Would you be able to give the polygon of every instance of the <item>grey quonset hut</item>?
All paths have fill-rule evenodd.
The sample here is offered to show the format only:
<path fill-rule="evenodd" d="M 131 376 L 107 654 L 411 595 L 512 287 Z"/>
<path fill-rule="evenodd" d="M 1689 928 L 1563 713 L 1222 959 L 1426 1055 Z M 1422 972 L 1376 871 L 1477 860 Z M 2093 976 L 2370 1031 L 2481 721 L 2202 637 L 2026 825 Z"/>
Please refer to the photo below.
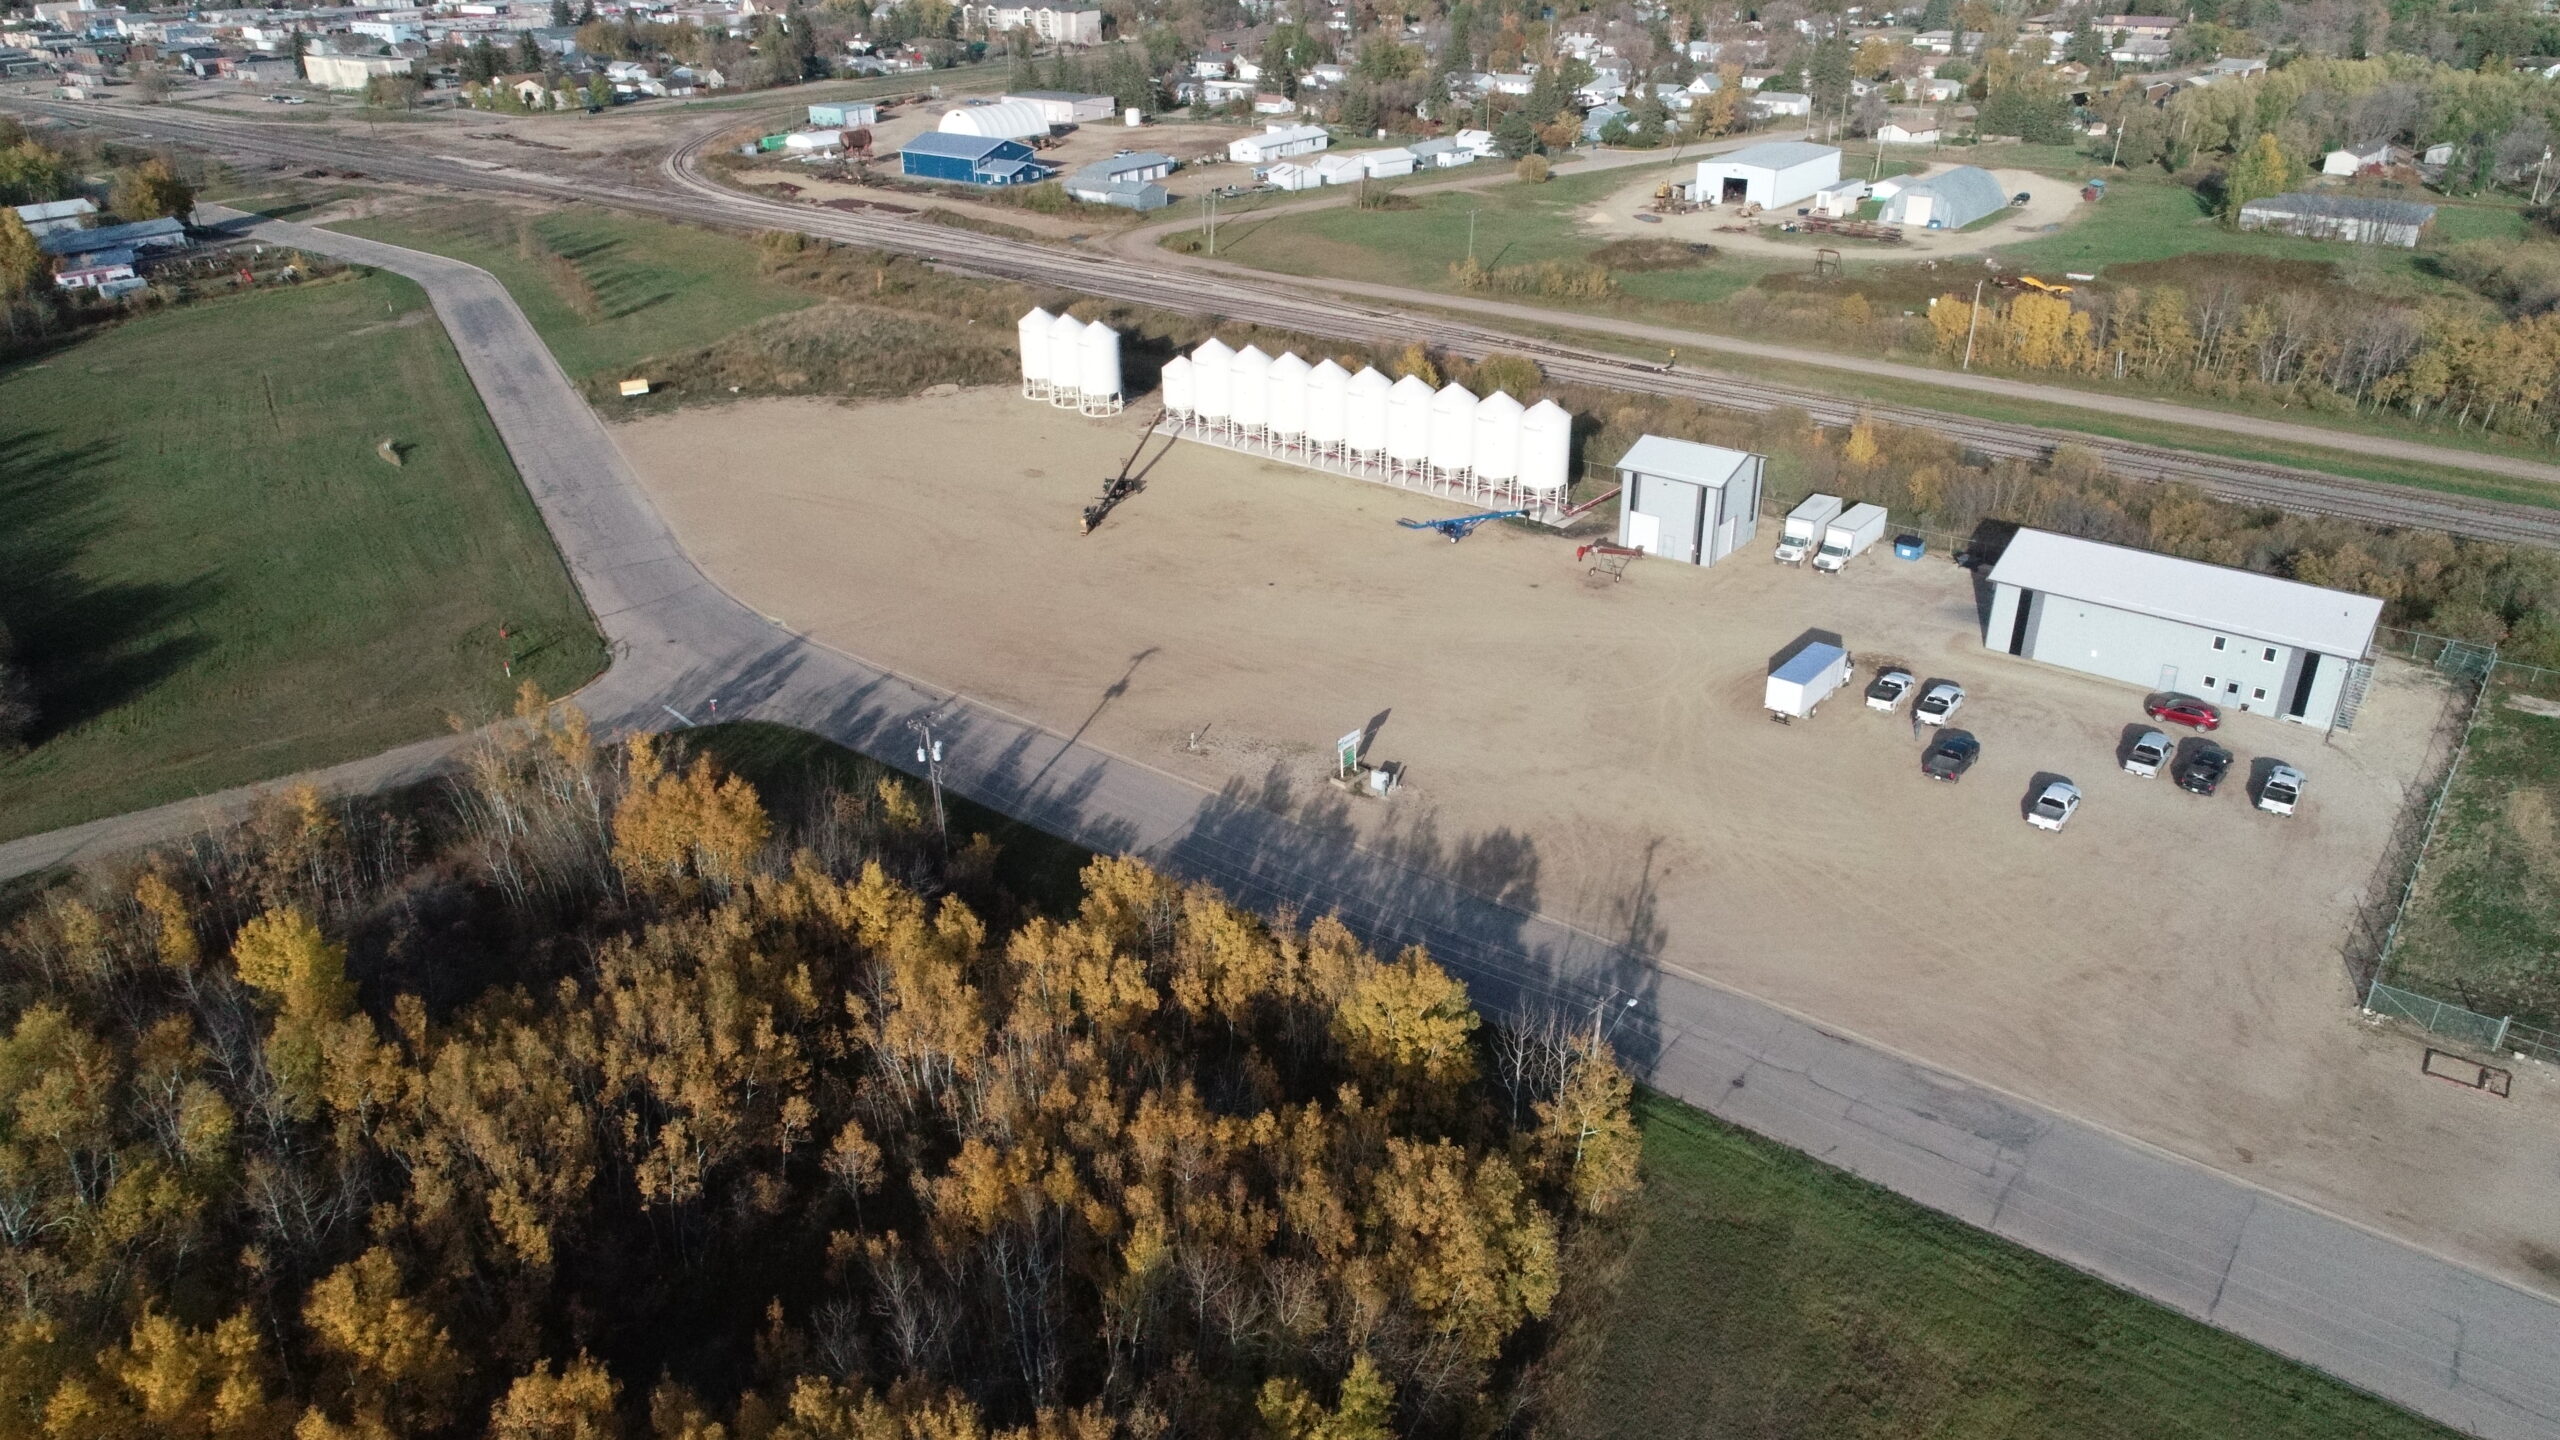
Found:
<path fill-rule="evenodd" d="M 1617 462 L 1620 499 L 1618 543 L 1659 557 L 1700 565 L 1709 565 L 1754 538 L 1760 505 L 1765 458 L 1756 454 L 1645 434 Z"/>
<path fill-rule="evenodd" d="M 2033 530 L 2019 530 L 1989 574 L 1993 593 L 1984 634 L 1988 648 L 2157 690 L 2199 695 L 2229 709 L 2275 715 L 2322 728 L 2344 723 L 2341 705 L 2358 692 L 2383 603 L 2377 599 L 2204 563 Z"/>

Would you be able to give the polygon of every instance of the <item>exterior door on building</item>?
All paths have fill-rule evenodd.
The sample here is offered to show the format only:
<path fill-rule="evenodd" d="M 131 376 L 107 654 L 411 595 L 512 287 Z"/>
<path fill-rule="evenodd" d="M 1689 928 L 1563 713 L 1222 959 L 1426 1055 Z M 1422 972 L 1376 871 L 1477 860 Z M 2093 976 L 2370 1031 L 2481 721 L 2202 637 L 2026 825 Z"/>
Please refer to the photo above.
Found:
<path fill-rule="evenodd" d="M 1650 555 L 1661 554 L 1660 517 L 1639 511 L 1629 513 L 1627 545 Z"/>
<path fill-rule="evenodd" d="M 2175 692 L 2178 686 L 2179 672 L 2178 667 L 2164 664 L 2161 668 L 2158 689 L 2164 692 Z"/>

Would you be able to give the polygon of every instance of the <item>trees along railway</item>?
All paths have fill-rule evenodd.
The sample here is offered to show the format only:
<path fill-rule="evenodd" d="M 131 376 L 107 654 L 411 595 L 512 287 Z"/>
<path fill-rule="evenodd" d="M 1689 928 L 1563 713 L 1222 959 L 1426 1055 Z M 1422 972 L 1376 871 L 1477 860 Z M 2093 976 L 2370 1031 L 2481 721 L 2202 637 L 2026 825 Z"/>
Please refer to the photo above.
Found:
<path fill-rule="evenodd" d="M 1484 325 L 1427 312 L 1401 312 L 1167 264 L 1157 268 L 1102 254 L 970 232 L 889 214 L 819 208 L 745 195 L 701 175 L 697 161 L 716 138 L 709 133 L 675 147 L 660 161 L 657 186 L 553 174 L 405 148 L 399 150 L 252 121 L 6 97 L 0 104 L 76 123 L 192 145 L 255 161 L 326 166 L 382 179 L 591 203 L 721 228 L 796 231 L 824 239 L 924 257 L 956 272 L 1063 287 L 1099 296 L 1362 343 L 1401 346 L 1417 340 L 1465 355 L 1504 350 L 1535 356 L 1551 378 L 1568 383 L 1668 396 L 1753 413 L 1793 406 L 1823 425 L 1846 425 L 1861 417 L 1935 431 L 1991 458 L 2042 460 L 2061 444 L 2080 445 L 2127 479 L 2182 481 L 2217 499 L 2386 526 L 2430 528 L 2466 537 L 2560 549 L 2560 510 L 2480 499 L 2081 433 L 1970 418 L 1928 408 L 1872 403 L 1709 372 L 1668 370 L 1604 351 L 1523 337 Z M 2341 431 L 2335 443 L 2351 452 L 2359 437 Z M 1576 317 L 1559 311 L 1554 324 L 1569 328 Z"/>

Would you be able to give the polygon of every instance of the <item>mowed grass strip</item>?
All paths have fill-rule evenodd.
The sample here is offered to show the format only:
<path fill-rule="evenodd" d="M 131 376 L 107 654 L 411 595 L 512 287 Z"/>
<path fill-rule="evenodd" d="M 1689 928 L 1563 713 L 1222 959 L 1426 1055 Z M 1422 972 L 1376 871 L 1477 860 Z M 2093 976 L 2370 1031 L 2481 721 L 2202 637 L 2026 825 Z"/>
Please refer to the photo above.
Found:
<path fill-rule="evenodd" d="M 755 247 L 746 239 L 582 207 L 537 216 L 492 203 L 451 203 L 331 226 L 351 234 L 451 257 L 483 268 L 501 280 L 572 379 L 621 378 L 647 357 L 705 346 L 751 323 L 811 304 L 813 297 L 761 279 Z"/>
<path fill-rule="evenodd" d="M 501 672 L 511 646 L 517 675 L 566 692 L 602 668 L 602 643 L 449 342 L 414 284 L 379 274 L 202 303 L 146 316 L 0 376 L 0 606 L 40 689 L 38 744 L 0 766 L 0 839 L 354 758 L 440 732 L 449 714 L 479 719 L 502 711 L 516 683 Z M 385 437 L 402 447 L 397 468 L 375 452 Z"/>
<path fill-rule="evenodd" d="M 2250 1437 L 2254 1440 L 2394 1440 L 2452 1433 L 2282 1358 L 1656 1095 L 1640 1097 L 1647 1179 L 1607 1288 L 1577 1302 L 1551 1434 L 1591 1440 L 1670 1440 L 1674 1437 L 1943 1437 L 1947 1440 L 2106 1440 L 2110 1437 Z"/>
<path fill-rule="evenodd" d="M 2462 765 L 2445 803 L 2415 896 L 2384 981 L 2546 1029 L 2560 1030 L 2560 954 L 2555 954 L 2554 935 L 2560 935 L 2560 720 L 2554 706 L 2496 682 L 2484 698 Z"/>

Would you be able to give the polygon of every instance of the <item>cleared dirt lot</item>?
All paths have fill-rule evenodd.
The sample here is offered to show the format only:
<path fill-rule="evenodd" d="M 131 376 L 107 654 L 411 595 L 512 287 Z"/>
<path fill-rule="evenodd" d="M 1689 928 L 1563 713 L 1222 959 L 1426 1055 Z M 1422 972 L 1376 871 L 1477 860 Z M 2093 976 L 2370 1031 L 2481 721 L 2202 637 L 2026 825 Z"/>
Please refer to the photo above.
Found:
<path fill-rule="evenodd" d="M 1641 221 L 1636 216 L 1651 213 L 1652 196 L 1662 177 L 1653 174 L 1622 188 L 1581 214 L 1586 230 L 1612 238 L 1653 238 L 1708 243 L 1733 252 L 1809 259 L 1812 249 L 1824 245 L 1840 250 L 1845 259 L 1900 259 L 1970 255 L 2013 243 L 2077 219 L 2083 207 L 2074 187 L 2054 177 L 2021 170 L 1993 170 L 2003 194 L 2029 193 L 2030 205 L 2005 211 L 2003 218 L 1978 230 L 1940 231 L 1906 227 L 1902 245 L 1782 232 L 1776 226 L 1793 218 L 1800 203 L 1779 207 L 1748 223 L 1762 227 L 1748 234 L 1722 232 L 1718 227 L 1737 223 L 1735 207 L 1721 207 Z M 1940 163 L 1923 168 L 1917 179 L 1954 167 Z"/>
<path fill-rule="evenodd" d="M 1284 807 L 1319 802 L 1332 738 L 1385 713 L 1372 755 L 1411 767 L 1404 795 L 1354 807 L 1353 822 L 1478 884 L 1847 1029 L 2549 1289 L 2560 1288 L 2550 1237 L 2560 1230 L 2560 1093 L 2524 1074 L 2508 1102 L 2419 1077 L 2417 1044 L 2355 1020 L 2337 946 L 2406 790 L 2439 737 L 2443 693 L 2416 671 L 2386 669 L 2355 733 L 2335 740 L 2260 717 L 2234 716 L 2222 737 L 2243 757 L 2282 756 L 2310 772 L 2312 803 L 2291 823 L 2255 813 L 2234 787 L 2205 800 L 2117 771 L 2112 757 L 2141 697 L 2126 688 L 1984 652 L 1968 577 L 1938 557 L 1915 565 L 1872 554 L 1835 580 L 1743 558 L 1710 572 L 1641 561 L 1626 584 L 1594 586 L 1552 535 L 1487 528 L 1461 546 L 1394 526 L 1397 516 L 1449 513 L 1428 499 L 1179 443 L 1099 534 L 1079 538 L 1075 512 L 1119 464 L 1144 416 L 1097 423 L 984 390 L 865 409 L 787 401 L 676 413 L 615 432 L 678 532 L 712 573 L 758 608 L 866 658 L 986 699 L 1213 788 L 1240 781 Z M 1921 780 L 1911 725 L 1841 698 L 1808 723 L 1772 726 L 1758 707 L 1767 659 L 1810 627 L 1839 632 L 1868 673 L 1886 658 L 1963 682 L 1986 757 L 1957 787 Z M 2089 798 L 2061 836 L 2031 831 L 2019 817 L 2031 776 L 2067 773 Z"/>

